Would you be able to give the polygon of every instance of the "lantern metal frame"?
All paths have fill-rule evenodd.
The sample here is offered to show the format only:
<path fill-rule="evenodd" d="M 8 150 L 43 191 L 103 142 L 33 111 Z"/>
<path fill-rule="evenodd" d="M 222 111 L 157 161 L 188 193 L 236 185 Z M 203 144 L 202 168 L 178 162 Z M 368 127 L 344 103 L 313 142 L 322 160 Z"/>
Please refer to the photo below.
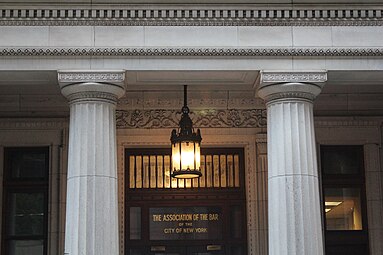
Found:
<path fill-rule="evenodd" d="M 172 171 L 171 175 L 173 178 L 184 179 L 198 178 L 202 176 L 200 166 L 197 167 L 197 161 L 196 156 L 200 159 L 200 155 L 196 155 L 196 153 L 200 153 L 200 144 L 202 140 L 201 134 L 199 128 L 195 133 L 194 131 L 193 124 L 189 114 L 190 111 L 187 105 L 187 85 L 184 85 L 184 104 L 182 108 L 182 115 L 179 124 L 178 133 L 176 129 L 172 130 L 170 141 L 171 139 L 172 148 L 178 145 L 179 155 L 179 161 L 175 165 L 174 154 L 172 157 Z M 193 153 L 194 165 L 192 170 L 189 166 L 187 169 L 182 169 L 182 143 L 192 143 L 194 151 Z M 198 146 L 198 151 L 196 151 L 196 146 Z M 173 154 L 173 149 L 171 153 Z"/>

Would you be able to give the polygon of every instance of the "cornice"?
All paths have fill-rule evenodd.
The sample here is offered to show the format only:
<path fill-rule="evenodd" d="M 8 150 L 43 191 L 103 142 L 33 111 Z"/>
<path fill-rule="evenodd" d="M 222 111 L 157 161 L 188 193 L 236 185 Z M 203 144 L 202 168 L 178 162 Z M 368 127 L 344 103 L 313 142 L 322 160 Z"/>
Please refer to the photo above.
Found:
<path fill-rule="evenodd" d="M 127 56 L 134 57 L 166 57 L 170 56 L 179 57 L 186 57 L 190 56 L 203 57 L 273 57 L 277 56 L 284 57 L 371 57 L 383 57 L 383 47 L 367 47 L 363 48 L 345 47 L 301 47 L 261 48 L 250 48 L 246 47 L 242 48 L 225 47 L 217 48 L 208 48 L 162 47 L 151 47 L 123 48 L 83 47 L 75 47 L 71 48 L 63 47 L 0 47 L 0 56 L 18 57 L 23 56 L 27 57 L 32 56 L 45 57 L 68 56 L 90 56 L 113 57 Z"/>
<path fill-rule="evenodd" d="M 261 128 L 266 127 L 266 110 L 262 109 L 229 109 L 227 110 L 203 111 L 191 112 L 190 116 L 193 122 L 194 127 L 205 128 L 203 127 L 216 128 Z M 116 112 L 117 128 L 121 129 L 152 128 L 176 128 L 180 119 L 180 113 L 174 110 L 117 110 Z"/>
<path fill-rule="evenodd" d="M 367 6 L 362 7 L 354 6 L 309 7 L 301 6 L 280 7 L 260 6 L 225 6 L 221 7 L 213 6 L 193 6 L 183 5 L 165 6 L 140 5 L 136 6 L 94 6 L 90 7 L 84 6 L 51 6 L 39 6 L 32 8 L 19 6 L 0 9 L 0 26 L 7 26 L 378 26 L 383 25 L 383 9 L 379 7 Z"/>

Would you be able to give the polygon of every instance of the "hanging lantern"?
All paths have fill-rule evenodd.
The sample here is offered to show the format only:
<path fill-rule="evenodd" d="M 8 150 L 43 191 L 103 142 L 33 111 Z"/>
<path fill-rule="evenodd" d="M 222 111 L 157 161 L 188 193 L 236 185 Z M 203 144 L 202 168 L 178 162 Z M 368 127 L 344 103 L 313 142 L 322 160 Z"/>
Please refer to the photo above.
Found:
<path fill-rule="evenodd" d="M 192 121 L 189 116 L 189 109 L 187 105 L 187 87 L 188 86 L 184 85 L 184 105 L 182 108 L 182 114 L 181 119 L 179 123 L 178 134 L 176 129 L 173 129 L 171 134 L 172 152 L 172 172 L 171 176 L 175 178 L 186 179 L 193 178 L 197 178 L 202 176 L 200 168 L 200 144 L 202 139 L 199 128 L 196 133 L 194 132 L 193 125 Z"/>

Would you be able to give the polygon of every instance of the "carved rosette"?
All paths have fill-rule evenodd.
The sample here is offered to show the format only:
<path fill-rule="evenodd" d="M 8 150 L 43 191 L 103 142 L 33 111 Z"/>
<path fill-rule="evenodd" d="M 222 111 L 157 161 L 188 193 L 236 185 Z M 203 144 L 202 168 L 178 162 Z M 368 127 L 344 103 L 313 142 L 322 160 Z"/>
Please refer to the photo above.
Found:
<path fill-rule="evenodd" d="M 90 101 L 98 101 L 117 104 L 118 99 L 125 94 L 125 71 L 58 71 L 58 79 L 62 94 L 66 97 L 71 104 L 79 102 Z"/>
<path fill-rule="evenodd" d="M 205 127 L 214 128 L 259 128 L 266 127 L 266 109 L 229 109 L 227 110 L 217 110 L 203 111 L 205 110 L 191 112 L 190 116 L 193 122 L 193 126 L 201 128 Z M 144 128 L 174 128 L 178 126 L 181 113 L 174 110 L 116 110 L 117 128 L 121 129 Z"/>
<path fill-rule="evenodd" d="M 311 102 L 318 96 L 327 80 L 327 71 L 260 71 L 260 81 L 258 89 L 258 95 L 266 101 L 266 104 L 280 100 L 289 100 L 293 99 L 310 101 Z"/>

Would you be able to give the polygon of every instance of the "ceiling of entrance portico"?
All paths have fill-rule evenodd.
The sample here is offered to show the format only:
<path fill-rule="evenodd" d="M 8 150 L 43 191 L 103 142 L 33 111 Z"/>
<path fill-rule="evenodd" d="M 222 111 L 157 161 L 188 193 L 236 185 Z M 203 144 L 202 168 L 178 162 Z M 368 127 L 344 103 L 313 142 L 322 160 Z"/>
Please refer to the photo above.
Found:
<path fill-rule="evenodd" d="M 255 85 L 259 72 L 257 71 L 126 71 L 127 91 L 161 91 L 182 90 L 181 85 L 189 85 L 189 89 L 193 91 L 254 91 Z M 9 95 L 16 94 L 21 95 L 54 94 L 59 95 L 60 91 L 57 80 L 57 71 L 0 71 L 0 95 Z M 383 93 L 383 71 L 328 71 L 328 81 L 322 93 L 360 93 L 373 92 Z"/>
<path fill-rule="evenodd" d="M 255 71 L 126 71 L 127 87 L 126 98 L 151 100 L 157 98 L 182 100 L 182 85 L 187 84 L 190 92 L 188 96 L 192 103 L 192 99 L 227 99 L 251 99 L 255 97 L 255 85 L 259 72 Z M 68 115 L 68 105 L 65 98 L 61 95 L 57 80 L 57 71 L 0 71 L 0 116 L 43 116 Z M 328 71 L 328 81 L 315 103 L 316 114 L 331 115 L 336 114 L 340 115 L 345 114 L 376 115 L 383 114 L 383 71 Z"/>

